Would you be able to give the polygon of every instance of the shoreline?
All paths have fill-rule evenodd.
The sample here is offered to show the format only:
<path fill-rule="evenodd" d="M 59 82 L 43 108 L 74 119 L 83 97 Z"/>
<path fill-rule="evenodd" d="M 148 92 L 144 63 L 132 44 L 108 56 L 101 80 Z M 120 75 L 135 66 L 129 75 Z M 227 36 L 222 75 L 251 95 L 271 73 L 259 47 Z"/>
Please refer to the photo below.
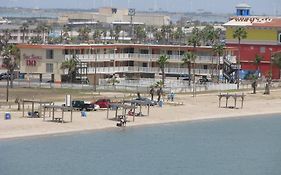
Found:
<path fill-rule="evenodd" d="M 261 113 L 245 115 L 229 116 L 213 117 L 209 117 L 193 119 L 189 119 L 178 121 L 167 121 L 155 123 L 149 123 L 130 125 L 132 126 L 120 127 L 114 126 L 101 128 L 85 129 L 82 128 L 77 130 L 63 131 L 58 131 L 51 133 L 52 132 L 43 134 L 41 132 L 40 134 L 32 133 L 29 135 L 22 135 L 7 137 L 0 137 L 0 141 L 9 141 L 26 139 L 35 139 L 39 138 L 52 137 L 63 136 L 82 133 L 92 133 L 95 131 L 106 131 L 119 130 L 129 128 L 139 128 L 144 127 L 157 126 L 171 124 L 171 125 L 176 124 L 184 123 L 199 122 L 207 122 L 220 120 L 235 119 L 255 118 L 266 117 L 265 115 L 276 115 L 281 114 L 281 112 L 277 112 L 279 113 Z"/>
<path fill-rule="evenodd" d="M 188 95 L 184 95 L 178 94 L 175 100 L 178 102 L 183 102 L 183 105 L 174 106 L 167 103 L 162 107 L 150 107 L 150 116 L 140 117 L 136 117 L 135 122 L 128 122 L 126 128 L 137 127 L 178 123 L 185 122 L 203 121 L 232 118 L 242 118 L 254 116 L 269 115 L 277 115 L 281 114 L 281 89 L 272 91 L 271 95 L 264 95 L 261 91 L 256 94 L 252 94 L 249 92 L 244 92 L 246 95 L 243 108 L 236 109 L 226 108 L 218 108 L 218 97 L 216 93 L 205 94 L 196 96 L 195 98 Z M 90 132 L 102 130 L 115 130 L 117 121 L 110 120 L 106 119 L 106 111 L 100 111 L 88 112 L 86 118 L 82 118 L 80 112 L 73 112 L 73 122 L 69 123 L 43 122 L 42 118 L 22 118 L 22 112 L 18 111 L 11 111 L 12 116 L 12 120 L 4 120 L 4 112 L 10 109 L 2 109 L 0 112 L 0 141 L 4 140 L 19 139 L 27 137 L 39 137 L 70 134 L 80 132 Z M 110 117 L 114 117 L 115 111 L 110 111 Z M 234 100 L 230 99 L 229 102 L 229 107 L 233 104 Z M 55 115 L 60 116 L 60 112 L 56 112 Z M 240 99 L 238 102 L 238 106 L 240 106 Z M 66 121 L 69 116 L 65 116 Z M 132 120 L 132 116 L 127 119 Z M 224 100 L 221 104 L 225 104 Z"/>

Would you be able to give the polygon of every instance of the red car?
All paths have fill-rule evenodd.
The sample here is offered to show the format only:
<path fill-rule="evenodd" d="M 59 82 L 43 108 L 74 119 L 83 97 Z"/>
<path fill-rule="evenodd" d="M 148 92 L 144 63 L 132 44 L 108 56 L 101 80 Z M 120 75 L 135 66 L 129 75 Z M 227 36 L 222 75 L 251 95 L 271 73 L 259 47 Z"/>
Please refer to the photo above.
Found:
<path fill-rule="evenodd" d="M 101 99 L 97 100 L 94 104 L 99 105 L 101 109 L 102 108 L 106 108 L 110 107 L 110 99 Z"/>

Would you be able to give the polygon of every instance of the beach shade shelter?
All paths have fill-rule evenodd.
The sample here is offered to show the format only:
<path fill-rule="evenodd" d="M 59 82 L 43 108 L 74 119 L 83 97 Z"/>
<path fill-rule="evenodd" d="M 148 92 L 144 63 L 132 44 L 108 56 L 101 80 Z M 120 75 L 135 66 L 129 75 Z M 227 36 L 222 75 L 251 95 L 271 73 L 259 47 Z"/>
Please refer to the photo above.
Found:
<path fill-rule="evenodd" d="M 32 113 L 30 114 L 33 115 L 35 114 L 35 112 L 38 112 L 38 117 L 42 117 L 42 106 L 47 105 L 51 105 L 55 103 L 53 102 L 48 101 L 32 100 L 24 100 L 23 98 L 22 103 L 22 113 L 23 115 L 21 116 L 25 117 L 25 105 L 27 104 L 31 104 L 31 111 L 28 111 Z M 36 109 L 38 110 L 36 111 L 35 110 L 35 106 L 36 104 L 40 106 Z"/>
<path fill-rule="evenodd" d="M 136 115 L 136 111 L 135 109 L 139 107 L 139 112 L 137 116 L 145 116 L 145 115 L 149 116 L 150 110 L 150 106 L 154 104 L 153 103 L 152 101 L 144 100 L 145 101 L 139 100 L 124 100 L 123 103 L 126 104 L 132 104 L 130 105 L 135 106 L 134 113 L 133 111 L 134 115 Z M 142 109 L 142 107 L 147 107 L 147 114 L 143 114 Z"/>
<path fill-rule="evenodd" d="M 135 106 L 125 104 L 121 103 L 111 103 L 107 109 L 107 119 L 109 119 L 109 112 L 110 108 L 114 109 L 115 111 L 114 119 L 116 120 L 120 120 L 120 118 L 125 118 L 126 120 L 127 116 L 127 111 L 130 110 L 134 110 L 135 112 Z M 122 110 L 122 114 L 120 115 L 118 114 L 118 110 L 120 109 Z M 133 115 L 133 120 L 134 122 L 135 115 Z"/>
<path fill-rule="evenodd" d="M 233 108 L 235 108 L 236 110 L 237 106 L 237 99 L 241 99 L 241 110 L 243 107 L 245 97 L 244 93 L 240 94 L 228 94 L 230 93 L 223 94 L 221 93 L 218 95 L 219 99 L 219 109 L 221 106 L 221 102 L 222 98 L 223 98 L 227 99 L 225 100 L 226 102 L 225 107 L 228 108 L 229 106 L 228 107 L 228 102 L 229 98 L 233 98 L 234 100 L 234 104 Z"/>
<path fill-rule="evenodd" d="M 65 122 L 64 117 L 65 116 L 64 113 L 66 112 L 70 112 L 70 122 L 72 122 L 73 116 L 73 107 L 62 106 L 56 105 L 47 105 L 43 106 L 44 111 L 43 114 L 43 120 L 44 122 L 46 117 L 45 113 L 46 115 L 46 110 L 48 110 L 51 114 L 52 120 L 50 121 L 60 122 L 64 123 Z M 55 116 L 55 111 L 61 111 L 61 116 L 59 117 L 60 116 Z"/>

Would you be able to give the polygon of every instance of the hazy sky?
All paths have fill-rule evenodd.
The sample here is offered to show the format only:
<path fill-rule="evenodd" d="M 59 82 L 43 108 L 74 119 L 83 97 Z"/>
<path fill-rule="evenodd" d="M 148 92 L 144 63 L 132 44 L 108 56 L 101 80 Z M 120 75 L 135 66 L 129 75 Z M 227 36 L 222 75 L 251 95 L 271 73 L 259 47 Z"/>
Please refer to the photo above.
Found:
<path fill-rule="evenodd" d="M 252 6 L 252 12 L 259 15 L 266 14 L 278 15 L 281 16 L 281 0 L 0 0 L 0 6 L 5 7 L 20 7 L 43 8 L 80 8 L 84 9 L 97 8 L 103 6 L 109 6 L 121 8 L 128 8 L 126 7 L 135 8 L 138 10 L 158 9 L 160 8 L 164 10 L 173 11 L 188 12 L 193 11 L 198 11 L 198 9 L 203 9 L 206 11 L 216 12 L 223 13 L 234 13 L 234 6 L 242 2 L 245 2 Z"/>

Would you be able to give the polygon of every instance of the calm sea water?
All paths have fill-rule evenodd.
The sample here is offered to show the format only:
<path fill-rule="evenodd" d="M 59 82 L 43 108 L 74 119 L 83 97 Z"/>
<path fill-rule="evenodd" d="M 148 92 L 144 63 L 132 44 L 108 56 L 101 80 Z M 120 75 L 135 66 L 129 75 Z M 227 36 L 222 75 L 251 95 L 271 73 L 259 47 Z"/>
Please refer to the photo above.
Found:
<path fill-rule="evenodd" d="M 131 175 L 281 175 L 281 116 L 274 116 L 270 116 L 202 121 L 144 127 L 107 130 L 65 135 L 9 140 L 0 141 L 0 175 L 88 175 L 92 174 L 101 175 L 122 175 L 126 174 Z"/>

